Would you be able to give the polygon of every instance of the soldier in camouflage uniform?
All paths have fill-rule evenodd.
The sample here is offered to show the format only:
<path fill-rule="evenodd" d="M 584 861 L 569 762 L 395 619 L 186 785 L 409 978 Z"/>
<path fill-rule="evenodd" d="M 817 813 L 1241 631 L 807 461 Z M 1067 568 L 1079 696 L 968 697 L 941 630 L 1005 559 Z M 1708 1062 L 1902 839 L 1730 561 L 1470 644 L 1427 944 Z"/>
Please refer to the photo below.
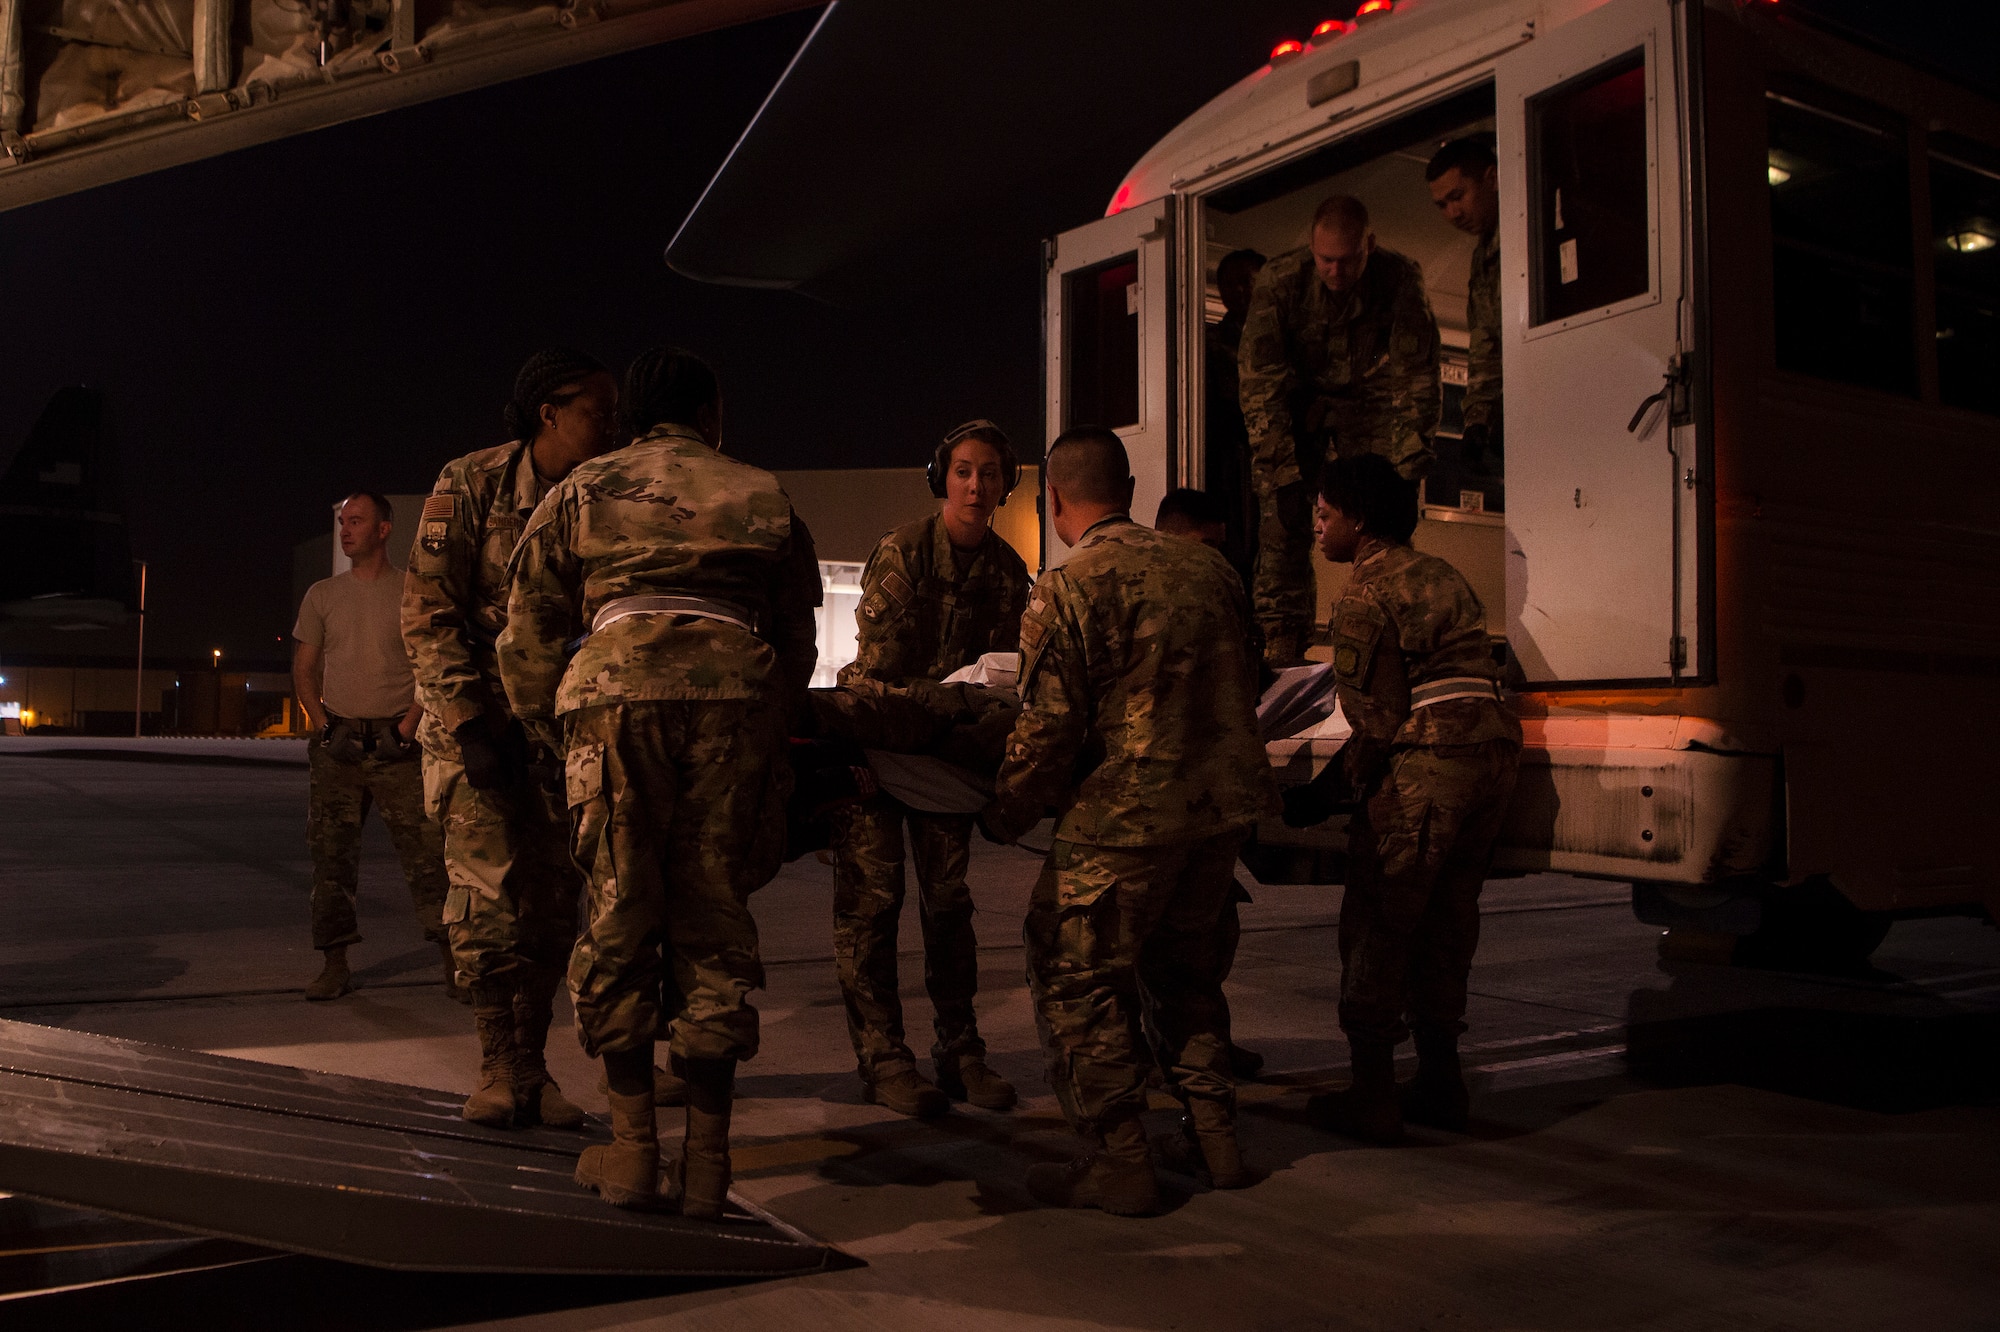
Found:
<path fill-rule="evenodd" d="M 575 935 L 580 876 L 571 858 L 559 755 L 532 744 L 508 708 L 495 660 L 495 641 L 505 621 L 508 561 L 531 513 L 554 482 L 613 443 L 617 381 L 592 358 L 567 349 L 548 349 L 523 365 L 505 416 L 516 441 L 467 455 L 446 465 L 424 507 L 403 590 L 402 633 L 417 679 L 427 807 L 444 828 L 446 865 L 451 885 L 443 910 L 459 978 L 471 990 L 481 1050 L 480 1083 L 462 1110 L 466 1119 L 503 1128 L 517 1121 L 577 1128 L 585 1118 L 548 1076 L 544 1054 L 554 992 L 564 975 Z"/>
<path fill-rule="evenodd" d="M 1382 460 L 1364 455 L 1328 465 L 1316 512 L 1320 549 L 1329 561 L 1353 563 L 1352 577 L 1332 616 L 1334 667 L 1339 699 L 1354 732 L 1336 761 L 1313 783 L 1286 793 L 1286 822 L 1301 827 L 1321 820 L 1341 804 L 1359 805 L 1350 826 L 1349 867 L 1338 936 L 1343 968 L 1339 1017 L 1352 1051 L 1353 1084 L 1347 1092 L 1313 1101 L 1315 1116 L 1344 1132 L 1376 1142 L 1399 1141 L 1404 1119 L 1462 1130 L 1469 1106 L 1457 1050 L 1466 1005 L 1467 979 L 1479 932 L 1478 896 L 1517 776 L 1522 731 L 1503 703 L 1482 605 L 1462 575 L 1440 559 L 1414 551 L 1407 542 L 1418 518 L 1415 492 Z M 1420 1069 L 1401 1108 L 1393 1071 L 1394 1046 L 1414 1030 Z"/>
<path fill-rule="evenodd" d="M 715 1219 L 727 1195 L 729 1114 L 736 1062 L 757 1052 L 759 1017 L 747 998 L 764 980 L 748 895 L 776 874 L 785 848 L 786 733 L 802 710 L 817 653 L 814 614 L 821 588 L 812 542 L 775 477 L 719 453 L 721 402 L 712 370 L 690 353 L 667 347 L 643 353 L 627 373 L 622 400 L 635 443 L 579 466 L 538 505 L 513 559 L 507 619 L 497 649 L 509 706 L 532 730 L 561 720 L 576 861 L 589 872 L 584 929 L 572 955 L 569 978 L 583 1047 L 605 1062 L 615 1142 L 585 1151 L 576 1176 L 616 1206 L 657 1206 L 659 1157 L 652 1071 L 655 1040 L 666 1038 L 687 1089 L 687 1133 L 667 1190 L 685 1215 Z"/>
<path fill-rule="evenodd" d="M 1239 354 L 1240 399 L 1249 440 L 1252 480 L 1260 505 L 1260 530 L 1253 596 L 1269 662 L 1278 667 L 1299 663 L 1309 642 L 1314 606 L 1310 557 L 1313 480 L 1326 457 L 1374 453 L 1386 457 L 1406 479 L 1418 480 L 1429 466 L 1441 405 L 1439 334 L 1417 262 L 1374 243 L 1364 206 L 1351 196 L 1331 196 L 1315 212 L 1309 246 L 1271 260 L 1261 272 L 1253 294 Z"/>
<path fill-rule="evenodd" d="M 1439 149 L 1425 169 L 1432 200 L 1452 225 L 1475 238 L 1469 279 L 1466 316 L 1469 339 L 1467 383 L 1463 398 L 1462 444 L 1467 464 L 1474 472 L 1499 474 L 1504 457 L 1501 365 L 1497 161 L 1489 136 L 1476 135 L 1452 140 Z"/>
<path fill-rule="evenodd" d="M 1015 1089 L 986 1065 L 973 1005 L 978 981 L 972 898 L 966 880 L 973 821 L 970 816 L 922 814 L 883 794 L 842 810 L 835 819 L 835 943 L 838 972 L 860 1075 L 868 1098 L 904 1114 L 927 1118 L 948 1109 L 947 1097 L 1003 1110 L 1016 1103 Z M 990 652 L 1015 652 L 1031 579 L 1021 558 L 991 527 L 992 515 L 1019 477 L 1012 445 L 993 423 L 976 420 L 950 433 L 936 450 L 928 472 L 941 512 L 894 530 L 882 539 L 863 572 L 856 659 L 840 672 L 843 685 L 869 680 L 889 687 L 940 679 Z M 903 826 L 907 824 L 918 885 L 925 952 L 925 984 L 934 1008 L 936 1086 L 921 1077 L 905 1036 L 897 963 L 897 934 L 906 891 Z"/>
<path fill-rule="evenodd" d="M 1255 820 L 1274 806 L 1272 779 L 1255 723 L 1256 665 L 1248 651 L 1248 607 L 1238 578 L 1218 551 L 1135 525 L 1127 513 L 1133 486 L 1123 444 L 1107 429 L 1086 426 L 1066 432 L 1050 449 L 1046 488 L 1054 530 L 1074 551 L 1036 583 L 1022 627 L 1023 708 L 981 826 L 993 837 L 1011 841 L 1057 805 L 1055 838 L 1023 925 L 1029 980 L 1052 1084 L 1068 1122 L 1093 1148 L 1071 1165 L 1031 1167 L 1028 1189 L 1043 1202 L 1140 1215 L 1158 1206 L 1157 1182 L 1140 1117 L 1146 1106 L 1144 1011 L 1177 1092 L 1188 1105 L 1208 1172 L 1217 1188 L 1249 1183 L 1236 1142 L 1227 1007 L 1221 992 L 1228 908 L 1239 846 Z"/>

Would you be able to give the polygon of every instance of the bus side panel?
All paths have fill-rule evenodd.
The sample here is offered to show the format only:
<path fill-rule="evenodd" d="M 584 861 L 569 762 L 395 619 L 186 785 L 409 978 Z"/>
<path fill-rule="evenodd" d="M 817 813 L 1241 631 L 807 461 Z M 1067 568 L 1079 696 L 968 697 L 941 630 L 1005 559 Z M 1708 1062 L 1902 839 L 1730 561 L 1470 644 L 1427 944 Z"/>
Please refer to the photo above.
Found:
<path fill-rule="evenodd" d="M 1924 80 L 1913 71 L 1756 14 L 1745 18 L 1711 5 L 1705 35 L 1714 461 L 1717 675 L 1713 714 L 1781 749 L 1786 786 L 1786 878 L 1828 875 L 1862 908 L 1909 910 L 2000 903 L 2000 847 L 1987 834 L 2000 734 L 2000 530 L 1988 498 L 2000 421 L 1941 408 L 1933 401 L 1778 370 L 1766 92 L 1776 71 L 1803 67 L 1843 88 L 1864 89 L 1914 126 L 1925 123 Z"/>

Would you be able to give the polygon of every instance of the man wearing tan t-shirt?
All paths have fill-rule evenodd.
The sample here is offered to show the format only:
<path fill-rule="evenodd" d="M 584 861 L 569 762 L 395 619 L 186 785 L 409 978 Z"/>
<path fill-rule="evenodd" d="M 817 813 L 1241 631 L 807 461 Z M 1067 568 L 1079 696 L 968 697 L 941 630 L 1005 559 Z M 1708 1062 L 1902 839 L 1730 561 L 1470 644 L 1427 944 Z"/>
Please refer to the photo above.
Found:
<path fill-rule="evenodd" d="M 413 672 L 403 646 L 400 625 L 402 572 L 390 563 L 385 546 L 392 528 L 389 502 L 379 494 L 357 492 L 342 504 L 339 520 L 340 547 L 351 563 L 350 571 L 313 584 L 302 601 L 296 626 L 293 674 L 297 696 L 311 726 L 308 843 L 315 863 L 311 903 L 313 945 L 326 956 L 322 973 L 304 991 L 308 1000 L 334 1000 L 352 988 L 345 951 L 360 940 L 355 906 L 361 829 L 370 805 L 377 805 L 398 852 L 423 936 L 441 949 L 448 995 L 462 1001 L 440 915 L 447 888 L 441 828 L 425 814 L 422 770 L 414 734 L 421 712 L 415 701 Z"/>

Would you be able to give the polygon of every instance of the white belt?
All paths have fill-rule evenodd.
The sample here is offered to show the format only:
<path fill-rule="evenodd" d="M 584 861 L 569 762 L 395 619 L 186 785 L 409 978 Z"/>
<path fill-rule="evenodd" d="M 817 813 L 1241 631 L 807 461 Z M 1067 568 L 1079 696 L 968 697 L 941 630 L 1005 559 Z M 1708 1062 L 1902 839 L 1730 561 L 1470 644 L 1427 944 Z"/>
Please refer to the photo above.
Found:
<path fill-rule="evenodd" d="M 1461 699 L 1491 699 L 1499 702 L 1501 696 L 1499 685 L 1488 677 L 1445 677 L 1412 688 L 1410 706 L 1412 710 Z"/>
<path fill-rule="evenodd" d="M 613 600 L 603 605 L 592 620 L 591 633 L 600 632 L 616 621 L 635 615 L 662 614 L 708 619 L 730 624 L 754 634 L 756 630 L 753 613 L 731 603 L 704 597 L 680 595 L 638 595 Z"/>

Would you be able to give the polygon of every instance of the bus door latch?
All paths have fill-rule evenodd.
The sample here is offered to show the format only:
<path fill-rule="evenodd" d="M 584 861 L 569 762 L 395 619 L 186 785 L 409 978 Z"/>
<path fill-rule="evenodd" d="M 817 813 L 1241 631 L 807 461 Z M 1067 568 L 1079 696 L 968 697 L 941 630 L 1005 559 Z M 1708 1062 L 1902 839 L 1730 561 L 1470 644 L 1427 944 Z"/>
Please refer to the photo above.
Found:
<path fill-rule="evenodd" d="M 1638 406 L 1627 425 L 1628 433 L 1636 434 L 1642 422 L 1652 408 L 1663 403 L 1667 405 L 1670 426 L 1686 424 L 1689 419 L 1687 386 L 1688 368 L 1685 358 L 1677 352 L 1670 359 L 1663 376 L 1664 382 L 1661 388 L 1644 399 Z"/>

